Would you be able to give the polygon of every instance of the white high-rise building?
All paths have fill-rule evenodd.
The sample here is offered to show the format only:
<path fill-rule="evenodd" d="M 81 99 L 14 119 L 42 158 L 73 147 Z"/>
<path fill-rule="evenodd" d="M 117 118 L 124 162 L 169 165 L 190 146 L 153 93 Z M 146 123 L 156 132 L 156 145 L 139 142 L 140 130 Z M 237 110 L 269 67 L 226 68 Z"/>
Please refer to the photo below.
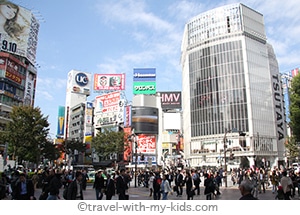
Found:
<path fill-rule="evenodd" d="M 237 167 L 241 164 L 245 166 L 277 166 L 283 164 L 284 158 L 284 143 L 286 134 L 285 115 L 278 64 L 271 45 L 267 43 L 263 15 L 242 4 L 232 4 L 208 11 L 192 18 L 185 26 L 182 44 L 182 78 L 183 88 L 182 92 L 183 112 L 183 132 L 185 144 L 185 154 L 191 166 L 223 166 L 225 157 L 228 167 Z"/>

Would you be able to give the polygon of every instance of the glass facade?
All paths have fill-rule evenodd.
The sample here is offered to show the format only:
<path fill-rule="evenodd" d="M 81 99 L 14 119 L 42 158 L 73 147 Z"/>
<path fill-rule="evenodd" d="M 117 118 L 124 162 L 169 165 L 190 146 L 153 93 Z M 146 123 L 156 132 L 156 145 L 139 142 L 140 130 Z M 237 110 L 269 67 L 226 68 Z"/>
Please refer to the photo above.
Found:
<path fill-rule="evenodd" d="M 279 111 L 276 107 L 281 107 L 279 103 L 284 99 L 274 98 L 280 94 L 280 89 L 274 93 L 274 84 L 276 80 L 272 80 L 279 72 L 277 61 L 271 45 L 267 43 L 263 15 L 242 4 L 232 4 L 208 11 L 193 18 L 186 24 L 183 37 L 181 62 L 183 71 L 182 77 L 183 87 L 182 93 L 183 103 L 183 126 L 185 145 L 185 153 L 189 159 L 191 164 L 196 166 L 202 164 L 224 162 L 223 153 L 226 145 L 226 151 L 234 152 L 235 160 L 230 162 L 239 165 L 243 159 L 249 160 L 249 165 L 255 165 L 263 160 L 276 165 L 276 159 L 283 159 L 279 156 L 280 144 L 279 135 L 282 139 L 284 131 L 278 131 L 278 127 L 284 127 L 283 123 L 275 120 Z"/>
<path fill-rule="evenodd" d="M 225 133 L 225 129 L 238 128 L 244 131 L 248 131 L 249 128 L 248 123 L 246 88 L 243 62 L 242 47 L 241 41 L 238 40 L 219 44 L 192 52 L 189 56 L 190 86 L 191 108 L 191 135 L 192 137 Z"/>

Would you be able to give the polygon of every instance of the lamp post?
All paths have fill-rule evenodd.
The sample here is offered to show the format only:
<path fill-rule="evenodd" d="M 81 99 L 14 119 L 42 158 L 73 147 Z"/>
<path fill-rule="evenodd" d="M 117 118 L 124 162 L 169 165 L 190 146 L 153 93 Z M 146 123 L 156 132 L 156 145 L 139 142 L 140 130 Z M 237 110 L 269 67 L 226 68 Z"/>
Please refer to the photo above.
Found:
<path fill-rule="evenodd" d="M 245 136 L 246 134 L 245 132 L 237 130 L 236 128 L 229 130 L 225 129 L 225 132 L 223 140 L 224 156 L 224 160 L 225 176 L 225 187 L 227 187 L 227 167 L 226 154 L 227 150 L 226 139 L 227 133 L 232 132 L 238 132 L 239 134 L 239 136 Z M 233 157 L 232 151 L 231 150 L 231 155 L 230 157 Z M 234 158 L 230 158 L 232 159 Z"/>
<path fill-rule="evenodd" d="M 132 129 L 132 133 L 129 137 L 129 138 L 132 144 L 133 142 L 135 149 L 134 157 L 135 155 L 135 163 L 134 178 L 134 186 L 137 187 L 137 159 L 138 161 L 137 148 L 138 148 L 136 140 L 136 134 L 134 133 L 134 129 Z"/>
<path fill-rule="evenodd" d="M 223 140 L 224 157 L 224 174 L 225 172 L 224 176 L 225 182 L 225 187 L 227 187 L 227 168 L 226 155 L 227 147 L 226 142 L 226 138 L 227 132 L 231 132 L 226 130 L 228 129 L 225 129 L 225 132 Z"/>

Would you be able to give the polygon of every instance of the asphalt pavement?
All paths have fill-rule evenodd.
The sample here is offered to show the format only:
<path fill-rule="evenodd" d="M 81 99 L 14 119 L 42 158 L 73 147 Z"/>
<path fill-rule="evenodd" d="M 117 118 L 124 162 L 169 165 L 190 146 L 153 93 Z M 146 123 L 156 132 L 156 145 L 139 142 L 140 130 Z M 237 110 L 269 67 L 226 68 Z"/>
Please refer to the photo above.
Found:
<path fill-rule="evenodd" d="M 220 189 L 221 195 L 211 198 L 214 200 L 238 200 L 241 196 L 240 192 L 238 188 L 238 185 L 234 185 L 230 182 L 228 182 L 228 186 L 226 188 L 223 183 L 223 185 Z M 148 188 L 141 186 L 135 187 L 134 180 L 131 183 L 128 191 L 130 200 L 153 200 L 153 196 L 149 196 L 150 192 Z M 276 194 L 273 194 L 271 187 L 268 187 L 265 192 L 257 193 L 258 200 L 275 200 Z M 92 188 L 92 184 L 88 184 L 87 189 L 83 191 L 84 199 L 87 200 L 96 200 L 95 190 Z M 177 196 L 176 193 L 170 194 L 168 196 L 168 200 L 185 200 L 187 199 L 185 187 L 183 187 L 183 196 Z M 205 197 L 204 192 L 203 181 L 200 187 L 200 195 L 195 195 L 193 200 L 206 200 L 206 195 Z M 38 197 L 42 191 L 40 189 L 36 189 L 35 196 Z M 112 200 L 118 200 L 118 195 L 114 195 Z M 298 195 L 294 196 L 294 200 L 298 200 L 300 199 Z M 62 195 L 63 191 L 61 188 L 60 195 L 63 201 Z M 104 195 L 102 200 L 105 200 L 105 195 Z"/>
<path fill-rule="evenodd" d="M 215 200 L 238 200 L 241 196 L 240 192 L 237 185 L 233 185 L 231 181 L 228 181 L 226 188 L 223 184 L 220 188 L 221 195 L 216 196 L 211 199 Z M 141 186 L 135 186 L 134 180 L 132 180 L 128 191 L 130 200 L 153 200 L 153 196 L 148 195 L 150 194 L 149 188 Z M 275 200 L 276 194 L 272 193 L 272 187 L 267 187 L 266 191 L 261 193 L 257 193 L 257 198 L 260 200 Z M 92 184 L 88 184 L 87 188 L 83 191 L 84 199 L 87 200 L 96 200 L 96 195 L 94 190 Z M 187 199 L 185 187 L 183 187 L 183 191 L 182 196 L 177 196 L 175 191 L 174 193 L 168 195 L 168 200 L 185 200 Z M 202 181 L 200 185 L 200 195 L 195 195 L 193 200 L 206 200 L 206 196 L 204 194 L 204 190 L 203 183 L 204 179 L 201 179 Z M 37 189 L 35 192 L 35 196 L 37 200 L 41 193 L 41 189 Z M 62 196 L 63 188 L 60 191 L 60 196 L 61 200 L 64 200 Z M 118 195 L 114 195 L 112 200 L 118 200 Z M 300 199 L 297 194 L 293 199 L 298 200 Z M 105 200 L 105 194 L 102 200 Z M 8 200 L 10 198 L 5 198 Z M 172 182 L 172 186 L 174 185 Z"/>

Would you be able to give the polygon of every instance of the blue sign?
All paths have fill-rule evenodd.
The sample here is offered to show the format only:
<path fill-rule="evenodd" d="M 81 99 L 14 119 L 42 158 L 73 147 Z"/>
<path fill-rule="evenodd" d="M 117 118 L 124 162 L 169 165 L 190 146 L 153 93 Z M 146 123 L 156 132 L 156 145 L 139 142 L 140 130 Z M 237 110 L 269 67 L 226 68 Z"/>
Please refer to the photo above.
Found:
<path fill-rule="evenodd" d="M 133 74 L 133 81 L 136 82 L 141 82 L 145 81 L 150 82 L 155 82 L 156 80 L 156 69 L 154 68 L 142 68 L 138 69 L 134 69 Z"/>
<path fill-rule="evenodd" d="M 87 75 L 83 73 L 78 73 L 77 75 L 76 73 L 75 79 L 76 83 L 80 86 L 83 87 L 87 85 L 89 81 Z"/>

